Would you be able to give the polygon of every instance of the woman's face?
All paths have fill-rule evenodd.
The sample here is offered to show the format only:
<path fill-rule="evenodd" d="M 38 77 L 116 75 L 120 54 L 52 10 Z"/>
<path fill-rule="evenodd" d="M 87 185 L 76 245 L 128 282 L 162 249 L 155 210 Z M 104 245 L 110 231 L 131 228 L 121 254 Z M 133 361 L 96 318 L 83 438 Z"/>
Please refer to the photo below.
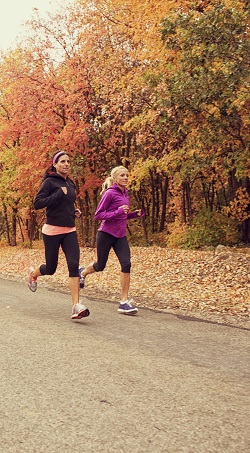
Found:
<path fill-rule="evenodd" d="M 123 190 L 127 186 L 128 180 L 128 170 L 126 169 L 122 169 L 118 171 L 115 176 L 115 180 L 119 187 Z"/>
<path fill-rule="evenodd" d="M 54 165 L 55 169 L 56 167 L 56 172 L 61 176 L 65 178 L 66 178 L 70 170 L 70 160 L 68 155 L 66 154 L 64 154 L 60 156 L 58 160 Z"/>

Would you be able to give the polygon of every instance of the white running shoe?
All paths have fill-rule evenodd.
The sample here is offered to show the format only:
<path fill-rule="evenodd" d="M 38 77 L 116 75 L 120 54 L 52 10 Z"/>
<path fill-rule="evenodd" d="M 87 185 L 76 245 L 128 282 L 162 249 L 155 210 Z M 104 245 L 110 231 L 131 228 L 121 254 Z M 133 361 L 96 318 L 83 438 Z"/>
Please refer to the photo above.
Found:
<path fill-rule="evenodd" d="M 37 290 L 37 278 L 34 278 L 33 276 L 34 268 L 30 267 L 28 271 L 28 286 L 31 291 L 34 292 Z"/>
<path fill-rule="evenodd" d="M 72 308 L 72 312 L 71 319 L 81 319 L 81 318 L 89 316 L 90 313 L 88 308 L 86 308 L 83 304 L 79 303 L 76 303 Z"/>

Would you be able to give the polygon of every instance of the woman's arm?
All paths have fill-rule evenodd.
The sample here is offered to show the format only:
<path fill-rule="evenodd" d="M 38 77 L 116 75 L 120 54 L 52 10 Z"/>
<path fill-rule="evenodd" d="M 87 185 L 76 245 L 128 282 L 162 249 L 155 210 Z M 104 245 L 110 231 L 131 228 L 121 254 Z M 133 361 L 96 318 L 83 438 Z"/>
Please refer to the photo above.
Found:
<path fill-rule="evenodd" d="M 95 220 L 99 220 L 114 219 L 121 216 L 124 212 L 124 207 L 122 206 L 112 209 L 112 193 L 111 195 L 108 191 L 104 193 L 96 210 L 94 217 Z"/>
<path fill-rule="evenodd" d="M 142 209 L 139 209 L 132 212 L 129 212 L 128 215 L 128 219 L 139 218 L 137 217 L 142 217 L 146 214 L 145 213 Z"/>
<path fill-rule="evenodd" d="M 34 206 L 36 210 L 51 206 L 56 203 L 65 195 L 63 191 L 63 188 L 57 188 L 59 189 L 51 194 L 51 186 L 49 181 L 45 180 L 42 184 L 35 198 L 34 202 Z"/>

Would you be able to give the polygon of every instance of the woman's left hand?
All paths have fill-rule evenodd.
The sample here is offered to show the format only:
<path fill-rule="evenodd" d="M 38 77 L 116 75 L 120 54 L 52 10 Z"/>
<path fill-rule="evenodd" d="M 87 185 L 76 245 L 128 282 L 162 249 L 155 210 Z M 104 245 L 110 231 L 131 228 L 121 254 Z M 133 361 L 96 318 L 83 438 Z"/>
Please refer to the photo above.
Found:
<path fill-rule="evenodd" d="M 80 210 L 79 209 L 75 209 L 75 216 L 76 218 L 80 218 L 82 214 Z"/>
<path fill-rule="evenodd" d="M 135 211 L 138 217 L 141 217 L 142 215 L 142 210 L 140 209 L 136 210 Z"/>

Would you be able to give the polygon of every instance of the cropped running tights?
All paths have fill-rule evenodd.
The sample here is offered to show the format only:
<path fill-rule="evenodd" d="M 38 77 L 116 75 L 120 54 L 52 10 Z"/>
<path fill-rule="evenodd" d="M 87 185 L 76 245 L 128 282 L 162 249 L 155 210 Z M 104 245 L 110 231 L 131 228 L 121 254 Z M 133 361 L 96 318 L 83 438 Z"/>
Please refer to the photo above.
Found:
<path fill-rule="evenodd" d="M 98 272 L 103 271 L 106 265 L 111 247 L 117 256 L 121 266 L 121 272 L 126 273 L 130 273 L 131 265 L 131 257 L 129 245 L 126 237 L 118 238 L 106 232 L 98 231 L 97 236 L 97 262 L 95 262 L 93 266 L 95 271 Z"/>
<path fill-rule="evenodd" d="M 51 236 L 43 234 L 43 239 L 45 247 L 45 256 L 46 264 L 42 264 L 40 267 L 40 271 L 42 275 L 53 275 L 57 269 L 59 252 L 59 248 L 61 247 L 65 255 L 67 263 L 69 273 L 69 277 L 78 277 L 79 275 L 78 271 L 79 265 L 80 254 L 79 245 L 77 237 L 77 233 L 75 231 L 70 233 L 64 234 L 55 235 Z"/>

